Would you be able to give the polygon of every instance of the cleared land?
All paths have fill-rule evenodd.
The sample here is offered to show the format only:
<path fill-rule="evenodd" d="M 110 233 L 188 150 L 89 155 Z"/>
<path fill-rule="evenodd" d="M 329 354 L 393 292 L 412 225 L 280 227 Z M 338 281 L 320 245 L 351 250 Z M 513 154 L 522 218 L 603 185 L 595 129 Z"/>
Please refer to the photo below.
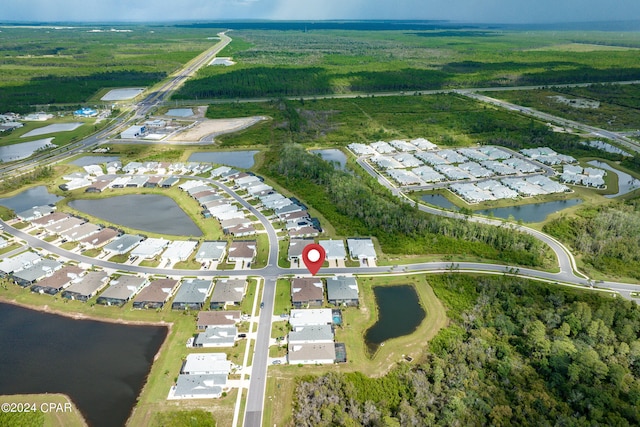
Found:
<path fill-rule="evenodd" d="M 169 140 L 173 142 L 198 142 L 204 139 L 212 142 L 215 137 L 221 135 L 236 132 L 247 128 L 267 118 L 259 115 L 255 117 L 224 119 L 206 119 L 199 121 L 192 127 L 171 137 Z"/>

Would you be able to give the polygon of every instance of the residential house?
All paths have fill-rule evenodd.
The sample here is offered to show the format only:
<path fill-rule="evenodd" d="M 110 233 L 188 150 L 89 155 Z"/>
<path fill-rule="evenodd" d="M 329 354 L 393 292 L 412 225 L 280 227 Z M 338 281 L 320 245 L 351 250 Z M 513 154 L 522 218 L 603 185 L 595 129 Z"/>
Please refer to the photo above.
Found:
<path fill-rule="evenodd" d="M 164 307 L 164 305 L 173 294 L 177 288 L 178 284 L 178 280 L 166 278 L 167 279 L 158 279 L 151 281 L 148 285 L 141 289 L 134 299 L 133 304 L 133 308 L 140 308 L 160 309 Z"/>
<path fill-rule="evenodd" d="M 336 358 L 335 345 L 332 341 L 332 343 L 293 344 L 289 344 L 287 357 L 289 364 L 333 364 Z"/>
<path fill-rule="evenodd" d="M 86 301 L 94 296 L 108 285 L 109 277 L 106 272 L 98 271 L 92 271 L 94 272 L 89 272 L 77 282 L 72 284 L 63 291 L 61 295 L 64 298 L 75 300 Z"/>
<path fill-rule="evenodd" d="M 12 273 L 12 277 L 16 284 L 23 287 L 31 286 L 37 281 L 52 274 L 56 271 L 62 268 L 63 264 L 57 261 L 48 258 L 44 258 L 28 267 Z"/>
<path fill-rule="evenodd" d="M 288 320 L 294 330 L 300 327 L 316 325 L 329 325 L 333 324 L 332 310 L 328 308 L 326 309 L 292 309 Z"/>
<path fill-rule="evenodd" d="M 146 285 L 149 283 L 148 279 L 144 277 L 124 275 L 112 280 L 109 288 L 98 297 L 97 302 L 98 304 L 122 306 Z"/>
<path fill-rule="evenodd" d="M 213 326 L 206 329 L 195 337 L 194 343 L 194 347 L 202 347 L 206 348 L 215 347 L 230 347 L 234 345 L 237 335 L 237 330 L 236 326 Z"/>
<path fill-rule="evenodd" d="M 359 303 L 359 294 L 357 282 L 355 277 L 339 276 L 326 278 L 327 284 L 327 296 L 329 304 L 340 305 L 357 306 Z"/>
<path fill-rule="evenodd" d="M 318 278 L 312 277 L 310 278 L 294 278 L 291 282 L 291 294 L 292 304 L 295 309 L 321 306 L 324 301 L 324 286 L 322 280 Z"/>
<path fill-rule="evenodd" d="M 331 325 L 313 325 L 309 326 L 300 327 L 288 334 L 288 344 L 300 344 L 323 343 L 334 343 L 334 333 Z"/>
<path fill-rule="evenodd" d="M 247 281 L 244 279 L 220 279 L 216 281 L 210 303 L 210 309 L 214 310 L 221 309 L 225 309 L 229 305 L 240 305 L 246 293 L 247 285 Z"/>
<path fill-rule="evenodd" d="M 198 313 L 197 322 L 197 330 L 204 330 L 210 327 L 219 326 L 229 326 L 234 325 L 240 321 L 241 316 L 241 312 L 237 310 L 229 311 L 202 311 Z"/>
<path fill-rule="evenodd" d="M 213 285 L 212 280 L 194 279 L 184 279 L 172 303 L 172 309 L 184 310 L 186 309 L 201 310 L 207 297 L 210 295 Z"/>
<path fill-rule="evenodd" d="M 250 241 L 233 241 L 230 246 L 228 253 L 228 263 L 242 263 L 245 267 L 249 267 L 255 257 L 257 253 L 257 243 L 254 239 Z"/>

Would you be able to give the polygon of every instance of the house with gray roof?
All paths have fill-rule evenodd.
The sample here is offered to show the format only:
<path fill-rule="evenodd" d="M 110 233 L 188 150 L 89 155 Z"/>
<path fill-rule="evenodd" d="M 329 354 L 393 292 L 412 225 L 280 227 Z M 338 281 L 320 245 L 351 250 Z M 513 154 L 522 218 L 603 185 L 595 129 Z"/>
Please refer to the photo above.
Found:
<path fill-rule="evenodd" d="M 76 241 L 87 238 L 101 230 L 100 226 L 88 222 L 60 233 L 62 238 L 71 241 Z"/>
<path fill-rule="evenodd" d="M 326 255 L 325 259 L 329 261 L 334 260 L 346 260 L 346 252 L 344 242 L 343 240 L 331 240 L 320 240 L 318 243 L 322 246 L 325 251 Z"/>
<path fill-rule="evenodd" d="M 13 257 L 7 257 L 0 261 L 0 273 L 3 277 L 12 273 L 18 271 L 28 268 L 37 263 L 42 259 L 39 255 L 33 252 L 26 251 L 19 254 Z"/>
<path fill-rule="evenodd" d="M 289 243 L 288 256 L 288 260 L 291 262 L 300 262 L 302 258 L 302 252 L 304 247 L 315 242 L 312 238 L 294 239 L 292 238 Z"/>
<path fill-rule="evenodd" d="M 206 241 L 202 243 L 195 256 L 195 260 L 200 263 L 217 262 L 222 262 L 225 258 L 227 242 L 225 241 Z"/>
<path fill-rule="evenodd" d="M 246 279 L 220 279 L 216 281 L 210 303 L 210 309 L 214 310 L 221 309 L 225 309 L 229 305 L 240 305 L 246 293 L 247 283 Z"/>
<path fill-rule="evenodd" d="M 137 176 L 131 177 L 131 179 L 126 183 L 126 187 L 131 188 L 139 188 L 144 187 L 149 178 L 148 176 L 143 175 L 139 175 Z"/>
<path fill-rule="evenodd" d="M 80 226 L 86 222 L 86 220 L 75 217 L 70 217 L 69 219 L 54 224 L 48 225 L 44 227 L 49 233 L 61 235 L 76 227 Z"/>
<path fill-rule="evenodd" d="M 355 277 L 339 276 L 326 278 L 327 284 L 327 296 L 329 304 L 340 305 L 357 306 L 359 303 L 359 294 L 357 282 Z"/>
<path fill-rule="evenodd" d="M 179 178 L 175 177 L 168 177 L 159 183 L 159 186 L 162 188 L 169 188 L 175 185 L 179 182 Z"/>
<path fill-rule="evenodd" d="M 331 325 L 314 325 L 312 326 L 308 326 L 300 327 L 288 334 L 288 343 L 291 344 L 329 343 L 333 343 L 334 339 L 334 333 Z"/>
<path fill-rule="evenodd" d="M 223 390 L 227 382 L 227 376 L 220 374 L 186 375 L 180 374 L 178 378 L 176 385 L 172 387 L 169 393 L 168 399 L 205 399 L 218 398 L 222 396 Z"/>
<path fill-rule="evenodd" d="M 124 234 L 108 244 L 103 248 L 104 251 L 114 255 L 126 254 L 135 248 L 140 242 L 144 240 L 142 236 L 128 234 Z"/>
<path fill-rule="evenodd" d="M 107 286 L 109 280 L 109 276 L 106 272 L 100 271 L 96 271 L 92 272 L 89 272 L 76 283 L 74 283 L 67 288 L 61 295 L 64 298 L 75 300 L 86 301 L 93 297 L 105 287 Z"/>
<path fill-rule="evenodd" d="M 210 294 L 213 287 L 213 284 L 211 280 L 196 279 L 185 279 L 182 282 L 172 304 L 172 309 L 185 310 L 185 309 L 202 310 L 205 301 Z"/>
<path fill-rule="evenodd" d="M 98 297 L 97 302 L 98 304 L 122 306 L 146 285 L 149 283 L 148 279 L 144 277 L 124 275 L 112 280 L 109 288 Z"/>
<path fill-rule="evenodd" d="M 20 220 L 25 221 L 30 221 L 44 216 L 50 214 L 54 212 L 56 208 L 52 205 L 45 205 L 41 206 L 37 206 L 18 213 L 16 215 Z"/>
<path fill-rule="evenodd" d="M 289 364 L 331 364 L 335 362 L 336 357 L 335 344 L 331 343 L 292 344 L 289 344 L 287 357 Z"/>
<path fill-rule="evenodd" d="M 194 347 L 202 347 L 206 348 L 213 347 L 230 347 L 234 345 L 237 335 L 237 330 L 236 326 L 214 326 L 205 329 L 205 330 L 197 335 L 194 341 Z"/>
<path fill-rule="evenodd" d="M 322 305 L 324 301 L 324 285 L 321 279 L 313 277 L 309 278 L 293 278 L 291 282 L 291 298 L 293 307 L 297 309 L 312 307 L 318 307 Z"/>
<path fill-rule="evenodd" d="M 43 258 L 42 260 L 24 269 L 17 271 L 12 274 L 13 280 L 20 286 L 25 287 L 33 285 L 37 281 L 52 274 L 56 271 L 62 268 L 63 264 L 57 261 L 47 258 Z"/>
<path fill-rule="evenodd" d="M 282 219 L 284 215 L 291 213 L 305 210 L 304 208 L 297 204 L 294 203 L 278 208 L 275 209 L 275 213 L 278 218 Z"/>
<path fill-rule="evenodd" d="M 152 281 L 146 286 L 142 288 L 133 301 L 133 308 L 145 308 L 156 309 L 163 308 L 165 303 L 174 293 L 178 285 L 178 280 L 166 278 L 164 279 L 157 279 Z"/>
<path fill-rule="evenodd" d="M 40 280 L 29 288 L 33 292 L 54 295 L 67 287 L 73 282 L 79 280 L 80 276 L 85 271 L 77 266 L 67 265 L 56 271 L 52 274 Z"/>
<path fill-rule="evenodd" d="M 373 241 L 369 238 L 351 238 L 347 240 L 347 244 L 349 251 L 350 257 L 355 260 L 371 260 L 375 261 L 377 258 Z"/>

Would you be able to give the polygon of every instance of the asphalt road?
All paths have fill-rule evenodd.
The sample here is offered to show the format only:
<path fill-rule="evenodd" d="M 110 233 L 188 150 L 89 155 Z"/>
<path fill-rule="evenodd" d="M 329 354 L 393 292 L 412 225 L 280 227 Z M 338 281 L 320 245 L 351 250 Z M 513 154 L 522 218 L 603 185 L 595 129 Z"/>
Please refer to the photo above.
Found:
<path fill-rule="evenodd" d="M 547 122 L 558 124 L 568 128 L 577 129 L 592 134 L 597 137 L 601 137 L 615 142 L 637 153 L 640 153 L 640 143 L 628 137 L 623 134 L 588 125 L 539 111 L 532 108 L 518 105 L 479 94 L 472 90 L 457 90 L 456 93 L 484 102 L 521 113 Z"/>
<path fill-rule="evenodd" d="M 276 281 L 279 276 L 292 273 L 302 275 L 307 271 L 281 268 L 277 265 L 279 248 L 277 234 L 270 222 L 265 216 L 225 185 L 209 179 L 196 178 L 211 183 L 227 192 L 259 219 L 267 232 L 270 248 L 266 267 L 260 269 L 215 271 L 207 270 L 177 270 L 126 265 L 88 257 L 65 250 L 5 224 L 5 231 L 23 240 L 32 247 L 95 266 L 141 274 L 155 274 L 209 277 L 228 276 L 262 276 L 264 285 L 262 300 L 265 306 L 261 309 L 254 349 L 251 378 L 245 409 L 244 426 L 259 427 L 262 423 L 268 364 L 268 356 L 272 314 L 274 306 Z M 483 217 L 468 216 L 419 205 L 420 210 L 433 214 L 483 223 L 495 226 L 507 226 L 534 236 L 549 245 L 556 255 L 560 268 L 558 274 L 523 268 L 516 268 L 498 264 L 435 262 L 390 266 L 322 269 L 320 274 L 409 274 L 419 272 L 472 272 L 514 275 L 552 282 L 608 288 L 619 292 L 628 298 L 631 291 L 640 292 L 640 285 L 611 282 L 594 283 L 576 270 L 575 261 L 569 250 L 559 242 L 543 233 L 530 228 Z M 0 171 L 5 176 L 14 176 L 37 166 L 56 162 L 82 151 L 91 149 L 133 122 L 143 117 L 165 100 L 201 67 L 205 65 L 232 40 L 223 33 L 219 33 L 221 41 L 189 63 L 141 101 L 130 116 L 115 123 L 94 135 L 56 151 L 37 156 L 24 162 L 3 166 Z M 530 109 L 479 95 L 476 91 L 526 90 L 537 89 L 542 86 L 522 86 L 518 87 L 477 88 L 462 90 L 439 90 L 379 93 L 374 96 L 391 96 L 456 92 L 466 96 L 536 117 L 543 120 L 562 124 L 614 140 L 628 148 L 638 150 L 638 144 L 622 135 L 553 116 Z M 377 175 L 367 163 L 359 161 L 360 165 L 404 201 L 414 203 L 387 181 Z M 368 94 L 349 94 L 320 97 L 316 96 L 302 97 L 306 99 L 335 98 L 358 98 Z M 212 103 L 245 102 L 263 102 L 268 98 L 237 100 L 207 100 Z M 569 84 L 564 87 L 586 86 L 592 83 Z M 623 85 L 640 82 L 614 82 Z"/>

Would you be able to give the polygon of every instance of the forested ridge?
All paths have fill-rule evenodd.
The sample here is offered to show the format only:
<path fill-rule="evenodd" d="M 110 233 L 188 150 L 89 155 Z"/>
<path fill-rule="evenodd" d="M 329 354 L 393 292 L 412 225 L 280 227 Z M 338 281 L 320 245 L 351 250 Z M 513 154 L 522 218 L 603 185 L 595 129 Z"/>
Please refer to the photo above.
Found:
<path fill-rule="evenodd" d="M 317 156 L 307 153 L 304 148 L 289 143 L 273 150 L 265 161 L 267 174 L 279 180 L 282 185 L 300 196 L 323 213 L 341 235 L 372 235 L 377 236 L 385 253 L 424 254 L 430 253 L 451 254 L 470 254 L 525 265 L 538 266 L 543 264 L 546 247 L 534 237 L 514 231 L 507 227 L 496 227 L 431 215 L 421 212 L 415 207 L 397 200 L 385 189 L 375 183 L 370 183 L 364 178 L 334 169 L 332 165 Z"/>
<path fill-rule="evenodd" d="M 429 278 L 436 294 L 448 307 L 452 323 L 434 338 L 418 363 L 410 364 L 402 363 L 380 378 L 370 378 L 358 373 L 336 374 L 300 378 L 296 387 L 293 423 L 297 426 L 357 426 L 494 425 L 498 426 L 525 425 L 537 426 L 640 425 L 640 311 L 635 303 L 598 294 L 565 289 L 509 277 L 478 277 L 455 275 L 442 275 Z"/>

